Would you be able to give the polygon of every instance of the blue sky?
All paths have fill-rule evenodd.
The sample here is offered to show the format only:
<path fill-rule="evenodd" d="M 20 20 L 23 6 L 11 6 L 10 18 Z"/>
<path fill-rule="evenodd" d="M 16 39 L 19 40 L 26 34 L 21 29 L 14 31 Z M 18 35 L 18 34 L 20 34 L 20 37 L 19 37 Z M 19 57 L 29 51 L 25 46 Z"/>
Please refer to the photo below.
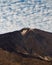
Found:
<path fill-rule="evenodd" d="M 21 0 L 19 1 L 24 2 L 26 0 Z"/>

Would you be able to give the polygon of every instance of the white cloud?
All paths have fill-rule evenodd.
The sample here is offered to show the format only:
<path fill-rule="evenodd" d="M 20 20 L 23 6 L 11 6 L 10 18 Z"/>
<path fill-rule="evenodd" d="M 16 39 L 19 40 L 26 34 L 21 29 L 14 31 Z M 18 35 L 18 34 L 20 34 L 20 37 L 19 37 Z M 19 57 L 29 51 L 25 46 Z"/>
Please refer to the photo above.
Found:
<path fill-rule="evenodd" d="M 10 32 L 15 30 L 20 30 L 21 28 L 24 28 L 24 27 L 30 27 L 30 28 L 38 28 L 38 29 L 41 29 L 46 31 L 52 32 L 52 6 L 51 5 L 52 5 L 52 0 L 41 0 L 41 5 L 40 2 L 37 2 L 37 1 L 39 1 L 39 0 L 36 0 L 36 3 L 34 2 L 34 0 L 29 0 L 24 2 L 24 3 L 18 2 L 17 1 L 19 1 L 19 0 L 15 0 L 15 1 L 14 0 L 3 0 L 0 2 L 0 31 L 2 31 L 0 32 L 0 35 L 1 33 Z M 6 1 L 4 5 L 3 1 Z M 15 3 L 16 1 L 17 3 Z M 3 18 L 5 18 L 3 19 Z M 9 5 L 10 5 L 10 6 Z"/>

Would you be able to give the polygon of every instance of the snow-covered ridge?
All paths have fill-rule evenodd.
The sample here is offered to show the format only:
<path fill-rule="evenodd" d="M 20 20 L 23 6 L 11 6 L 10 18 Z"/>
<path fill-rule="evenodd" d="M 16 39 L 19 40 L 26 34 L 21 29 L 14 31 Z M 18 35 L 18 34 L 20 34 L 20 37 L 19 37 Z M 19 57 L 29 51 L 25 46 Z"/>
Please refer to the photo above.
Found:
<path fill-rule="evenodd" d="M 52 32 L 52 0 L 0 0 L 0 34 L 3 33 L 16 30 L 19 30 L 25 27 L 34 28 L 36 28 L 44 30 L 51 32 Z"/>

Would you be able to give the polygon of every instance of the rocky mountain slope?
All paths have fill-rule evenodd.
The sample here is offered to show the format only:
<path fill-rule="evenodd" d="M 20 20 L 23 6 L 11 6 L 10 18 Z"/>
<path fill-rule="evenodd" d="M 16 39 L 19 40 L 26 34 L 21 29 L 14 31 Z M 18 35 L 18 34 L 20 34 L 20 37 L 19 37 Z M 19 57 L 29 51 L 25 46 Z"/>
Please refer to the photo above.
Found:
<path fill-rule="evenodd" d="M 43 61 L 39 59 L 35 58 L 26 58 L 21 56 L 14 53 L 11 53 L 2 49 L 0 49 L 0 65 L 52 65 L 52 62 Z"/>
<path fill-rule="evenodd" d="M 19 31 L 16 31 L 8 33 L 2 34 L 0 36 L 0 65 L 9 65 L 7 64 L 14 65 L 33 65 L 31 64 L 35 65 L 33 64 L 40 65 L 46 65 L 44 64 L 49 65 L 51 65 L 52 63 L 52 33 L 51 33 L 37 29 L 33 29 L 25 28 Z"/>

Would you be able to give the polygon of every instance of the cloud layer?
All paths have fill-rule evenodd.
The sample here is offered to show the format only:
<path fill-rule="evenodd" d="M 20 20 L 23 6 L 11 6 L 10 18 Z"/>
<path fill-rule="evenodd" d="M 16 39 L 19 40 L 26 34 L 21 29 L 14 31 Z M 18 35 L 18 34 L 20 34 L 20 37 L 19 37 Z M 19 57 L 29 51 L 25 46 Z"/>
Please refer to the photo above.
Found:
<path fill-rule="evenodd" d="M 3 33 L 9 32 L 22 29 L 22 28 L 27 27 L 32 28 L 36 28 L 51 32 L 52 32 L 52 0 L 0 0 L 0 34 Z"/>

